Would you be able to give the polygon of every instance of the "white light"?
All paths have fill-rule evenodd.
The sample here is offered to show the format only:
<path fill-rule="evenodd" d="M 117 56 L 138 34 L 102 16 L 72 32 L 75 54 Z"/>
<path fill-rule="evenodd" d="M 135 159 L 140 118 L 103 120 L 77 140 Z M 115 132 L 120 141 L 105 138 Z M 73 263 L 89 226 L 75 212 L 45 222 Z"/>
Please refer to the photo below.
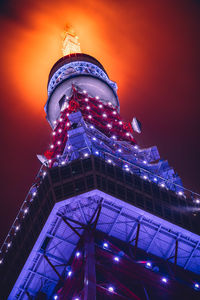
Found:
<path fill-rule="evenodd" d="M 1 265 L 3 263 L 3 259 L 1 259 L 0 262 Z"/>
<path fill-rule="evenodd" d="M 55 137 L 56 133 L 57 132 L 52 132 L 52 136 L 53 134 Z"/>
<path fill-rule="evenodd" d="M 68 121 L 67 126 L 70 126 L 70 123 Z"/>
<path fill-rule="evenodd" d="M 20 227 L 18 226 L 16 226 L 15 230 L 18 231 Z"/>
<path fill-rule="evenodd" d="M 162 282 L 167 283 L 167 278 L 163 277 L 162 280 Z"/>
<path fill-rule="evenodd" d="M 130 136 L 130 133 L 128 132 L 127 131 L 126 136 Z"/>
<path fill-rule="evenodd" d="M 52 122 L 55 124 L 58 122 L 56 121 Z"/>
<path fill-rule="evenodd" d="M 47 174 L 44 170 L 43 175 L 44 176 Z"/>
<path fill-rule="evenodd" d="M 147 262 L 146 265 L 147 268 L 151 268 L 152 266 L 151 262 Z"/>
<path fill-rule="evenodd" d="M 58 141 L 57 144 L 60 145 L 61 143 L 61 141 Z"/>
<path fill-rule="evenodd" d="M 163 187 L 164 189 L 165 185 L 164 183 L 163 183 L 161 183 L 161 187 Z"/>
<path fill-rule="evenodd" d="M 99 107 L 100 108 L 102 108 L 104 106 L 100 104 Z"/>
<path fill-rule="evenodd" d="M 121 153 L 123 151 L 120 149 L 116 150 Z"/>
<path fill-rule="evenodd" d="M 128 168 L 124 169 L 127 171 L 130 171 L 130 169 Z"/>
<path fill-rule="evenodd" d="M 112 103 L 110 102 L 108 102 L 108 105 L 112 105 Z"/>
<path fill-rule="evenodd" d="M 178 195 L 182 196 L 184 194 L 182 193 L 184 192 L 180 191 L 179 190 Z"/>
<path fill-rule="evenodd" d="M 148 177 L 145 175 L 142 177 L 146 180 Z"/>
<path fill-rule="evenodd" d="M 114 292 L 114 288 L 111 286 L 109 286 L 108 289 L 109 292 L 113 293 Z"/>
<path fill-rule="evenodd" d="M 104 248 L 108 248 L 109 246 L 107 242 L 104 242 L 103 245 Z"/>
<path fill-rule="evenodd" d="M 200 199 L 196 199 L 195 201 L 198 205 L 200 203 Z"/>
<path fill-rule="evenodd" d="M 86 94 L 88 92 L 85 90 L 83 90 L 83 93 Z"/>
<path fill-rule="evenodd" d="M 93 129 L 94 129 L 94 126 L 91 125 L 90 128 Z"/>
<path fill-rule="evenodd" d="M 33 196 L 36 196 L 37 193 L 35 192 L 34 191 Z"/>
<path fill-rule="evenodd" d="M 112 162 L 109 158 L 108 161 L 108 163 L 111 163 Z"/>
<path fill-rule="evenodd" d="M 114 257 L 114 260 L 117 262 L 119 262 L 119 257 Z"/>
<path fill-rule="evenodd" d="M 122 125 L 122 121 L 119 121 L 119 124 Z"/>
<path fill-rule="evenodd" d="M 99 96 L 96 96 L 96 99 L 99 99 Z"/>
<path fill-rule="evenodd" d="M 62 165 L 66 165 L 64 164 L 67 162 L 63 161 L 61 163 Z"/>
<path fill-rule="evenodd" d="M 61 156 L 59 154 L 55 157 L 59 158 Z"/>
<path fill-rule="evenodd" d="M 116 139 L 116 136 L 112 136 L 113 139 Z"/>
<path fill-rule="evenodd" d="M 91 138 L 95 141 L 96 141 L 96 138 L 95 137 Z"/>
<path fill-rule="evenodd" d="M 124 165 L 125 168 L 129 168 L 128 167 L 127 163 L 126 165 Z"/>
<path fill-rule="evenodd" d="M 74 300 L 79 300 L 79 298 L 75 298 Z"/>
<path fill-rule="evenodd" d="M 53 143 L 50 147 L 52 150 L 54 147 Z"/>
<path fill-rule="evenodd" d="M 113 114 L 116 115 L 117 114 L 116 111 L 113 111 Z"/>
<path fill-rule="evenodd" d="M 97 151 L 94 153 L 98 155 L 100 153 Z"/>
<path fill-rule="evenodd" d="M 112 128 L 112 125 L 111 124 L 107 124 L 108 129 L 109 128 Z"/>
<path fill-rule="evenodd" d="M 72 146 L 68 146 L 68 149 L 72 148 L 70 147 Z"/>
<path fill-rule="evenodd" d="M 93 117 L 90 115 L 87 117 L 90 119 Z"/>
<path fill-rule="evenodd" d="M 24 211 L 25 215 L 28 211 L 27 207 Z"/>
<path fill-rule="evenodd" d="M 59 131 L 60 134 L 62 131 L 62 129 L 57 130 Z"/>
<path fill-rule="evenodd" d="M 89 110 L 90 108 L 90 106 L 88 106 L 85 108 Z"/>
<path fill-rule="evenodd" d="M 72 271 L 69 271 L 68 274 L 69 278 L 72 274 Z"/>
<path fill-rule="evenodd" d="M 157 178 L 155 176 L 153 180 L 156 182 L 157 182 Z"/>
<path fill-rule="evenodd" d="M 54 300 L 57 300 L 58 299 L 58 295 L 54 295 Z"/>
<path fill-rule="evenodd" d="M 88 153 L 86 153 L 85 152 L 84 157 L 88 157 Z"/>
<path fill-rule="evenodd" d="M 196 288 L 194 289 L 199 289 L 200 287 L 200 285 L 197 283 L 195 283 L 194 287 Z"/>
<path fill-rule="evenodd" d="M 80 252 L 76 252 L 76 257 L 79 257 L 81 253 Z"/>
<path fill-rule="evenodd" d="M 85 98 L 85 101 L 88 102 L 89 101 L 88 98 Z"/>
<path fill-rule="evenodd" d="M 108 116 L 104 113 L 102 116 L 105 118 Z"/>
<path fill-rule="evenodd" d="M 145 160 L 142 162 L 145 164 L 147 164 L 147 161 Z"/>
<path fill-rule="evenodd" d="M 8 243 L 7 245 L 8 249 L 11 245 L 11 243 Z"/>
<path fill-rule="evenodd" d="M 138 146 L 136 145 L 135 144 L 134 149 L 138 149 Z"/>
<path fill-rule="evenodd" d="M 58 120 L 61 122 L 64 120 L 61 118 Z"/>
<path fill-rule="evenodd" d="M 67 117 L 68 116 L 71 114 L 67 113 Z"/>
<path fill-rule="evenodd" d="M 50 159 L 47 161 L 50 163 L 53 161 Z"/>

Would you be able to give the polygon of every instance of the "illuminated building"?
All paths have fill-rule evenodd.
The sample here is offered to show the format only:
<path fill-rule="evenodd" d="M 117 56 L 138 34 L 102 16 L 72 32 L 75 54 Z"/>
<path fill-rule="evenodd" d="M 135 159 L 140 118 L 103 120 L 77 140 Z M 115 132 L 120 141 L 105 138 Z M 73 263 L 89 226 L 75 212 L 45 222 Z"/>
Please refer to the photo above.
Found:
<path fill-rule="evenodd" d="M 183 187 L 180 179 L 166 161 L 161 160 L 156 147 L 141 149 L 136 143 L 133 129 L 140 133 L 140 124 L 135 118 L 131 125 L 120 117 L 116 83 L 110 80 L 102 65 L 93 57 L 80 53 L 70 53 L 79 51 L 80 47 L 78 40 L 72 32 L 64 39 L 65 49 L 69 55 L 63 57 L 55 64 L 50 72 L 48 84 L 48 98 L 45 108 L 47 119 L 52 128 L 52 141 L 44 155 L 37 155 L 42 165 L 37 176 L 37 180 L 31 188 L 1 248 L 1 299 L 81 299 L 88 300 L 103 299 L 190 299 L 200 299 L 200 237 L 199 216 L 196 212 L 199 206 L 200 197 Z"/>

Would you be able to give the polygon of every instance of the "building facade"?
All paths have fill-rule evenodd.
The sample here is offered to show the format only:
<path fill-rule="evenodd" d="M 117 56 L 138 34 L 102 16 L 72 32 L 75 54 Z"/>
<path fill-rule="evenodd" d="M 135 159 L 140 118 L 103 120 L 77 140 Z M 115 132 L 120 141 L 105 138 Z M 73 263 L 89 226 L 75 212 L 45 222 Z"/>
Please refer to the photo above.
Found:
<path fill-rule="evenodd" d="M 72 33 L 68 33 L 64 42 L 64 55 L 53 67 L 49 74 L 48 87 L 48 98 L 45 108 L 47 119 L 52 129 L 52 142 L 44 155 L 38 155 L 41 165 L 36 182 L 32 185 L 22 206 L 1 248 L 0 259 L 1 289 L 1 299 L 70 299 L 74 300 L 117 299 L 181 299 L 200 299 L 200 218 L 197 212 L 200 202 L 200 196 L 184 188 L 179 177 L 166 161 L 160 159 L 157 147 L 141 149 L 134 139 L 134 131 L 141 132 L 140 124 L 135 118 L 132 123 L 124 121 L 121 116 L 116 83 L 111 81 L 102 65 L 94 58 L 81 52 L 77 37 Z"/>

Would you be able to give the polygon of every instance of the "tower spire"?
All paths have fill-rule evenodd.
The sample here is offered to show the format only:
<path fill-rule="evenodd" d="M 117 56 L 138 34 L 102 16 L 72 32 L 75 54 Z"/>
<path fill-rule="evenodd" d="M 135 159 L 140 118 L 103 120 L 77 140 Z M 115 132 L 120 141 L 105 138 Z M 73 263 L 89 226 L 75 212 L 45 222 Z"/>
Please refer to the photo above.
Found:
<path fill-rule="evenodd" d="M 76 35 L 72 27 L 67 26 L 64 33 L 63 47 L 62 48 L 63 56 L 65 56 L 74 53 L 81 53 L 81 50 L 78 36 Z"/>

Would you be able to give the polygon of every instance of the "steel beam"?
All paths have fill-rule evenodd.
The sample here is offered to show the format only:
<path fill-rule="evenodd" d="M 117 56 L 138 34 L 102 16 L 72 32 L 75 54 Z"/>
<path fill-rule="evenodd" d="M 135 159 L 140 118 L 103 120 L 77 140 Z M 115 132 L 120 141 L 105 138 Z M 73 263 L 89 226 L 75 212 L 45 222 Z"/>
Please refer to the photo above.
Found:
<path fill-rule="evenodd" d="M 86 225 L 88 223 L 82 208 L 79 200 L 78 204 L 81 215 Z"/>
<path fill-rule="evenodd" d="M 160 224 L 157 230 L 150 243 L 146 251 L 147 253 L 151 250 L 150 249 L 152 246 L 155 240 L 156 239 L 158 234 L 162 227 L 161 224 Z"/>
<path fill-rule="evenodd" d="M 93 231 L 89 229 L 85 231 L 84 236 L 84 249 L 85 261 L 84 280 L 84 300 L 96 300 L 96 277 L 95 258 L 95 248 Z"/>
<path fill-rule="evenodd" d="M 69 226 L 72 231 L 74 231 L 81 239 L 81 234 L 67 221 L 63 216 L 62 218 L 63 222 Z"/>
<path fill-rule="evenodd" d="M 193 256 L 195 251 L 196 251 L 199 246 L 200 242 L 197 242 L 196 246 L 195 246 L 191 252 L 190 256 L 189 257 L 184 266 L 184 269 L 187 269 L 187 267 L 191 260 Z"/>
<path fill-rule="evenodd" d="M 47 261 L 53 270 L 57 275 L 62 282 L 64 282 L 64 280 L 60 274 L 56 269 L 55 266 L 54 266 L 46 255 L 44 255 L 45 260 Z"/>
<path fill-rule="evenodd" d="M 127 242 L 131 242 L 134 235 L 137 229 L 137 224 L 141 222 L 143 218 L 143 215 L 141 215 L 138 219 L 138 221 L 137 219 L 133 227 L 132 226 L 132 230 L 131 230 L 127 239 Z"/>
<path fill-rule="evenodd" d="M 121 208 L 121 209 L 117 215 L 114 221 L 111 225 L 111 228 L 110 228 L 108 233 L 106 233 L 110 236 L 113 229 L 118 220 L 121 215 L 123 208 Z"/>
<path fill-rule="evenodd" d="M 136 254 L 138 245 L 139 236 L 140 226 L 140 222 L 138 222 L 137 230 L 136 235 L 135 243 L 134 250 L 134 255 L 136 258 Z"/>

